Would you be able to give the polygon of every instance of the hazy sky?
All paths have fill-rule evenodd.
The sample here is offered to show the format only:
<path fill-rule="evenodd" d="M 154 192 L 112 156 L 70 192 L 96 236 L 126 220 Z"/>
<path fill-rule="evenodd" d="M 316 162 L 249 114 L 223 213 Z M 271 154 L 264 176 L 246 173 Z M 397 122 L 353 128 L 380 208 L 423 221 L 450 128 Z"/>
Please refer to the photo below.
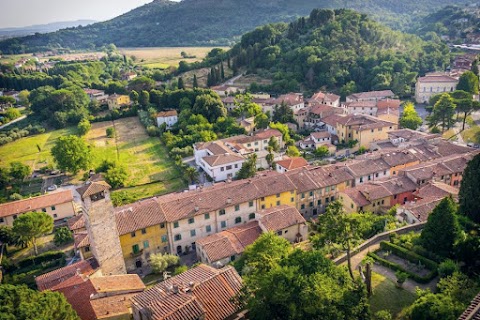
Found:
<path fill-rule="evenodd" d="M 83 19 L 96 20 L 100 21 L 109 19 L 124 13 L 134 8 L 147 3 L 152 2 L 152 0 L 0 0 L 0 28 L 11 27 L 17 27 L 54 22 L 78 20 Z"/>

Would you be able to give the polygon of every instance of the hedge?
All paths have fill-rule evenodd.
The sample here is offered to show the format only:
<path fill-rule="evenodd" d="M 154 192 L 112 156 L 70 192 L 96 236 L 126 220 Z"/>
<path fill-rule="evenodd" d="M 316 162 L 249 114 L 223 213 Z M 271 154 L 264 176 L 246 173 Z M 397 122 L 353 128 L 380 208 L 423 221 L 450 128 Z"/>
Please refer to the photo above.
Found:
<path fill-rule="evenodd" d="M 36 265 L 40 264 L 44 262 L 55 260 L 62 258 L 64 259 L 65 258 L 65 254 L 61 251 L 51 251 L 43 253 L 37 256 L 32 256 L 18 262 L 18 267 L 20 268 L 24 268 L 28 267 L 32 265 Z"/>
<path fill-rule="evenodd" d="M 420 262 L 424 265 L 431 270 L 438 270 L 438 264 L 430 259 L 425 258 L 425 257 L 414 252 L 406 249 L 400 246 L 391 243 L 389 242 L 383 241 L 380 243 L 380 247 L 382 250 L 391 251 L 396 255 L 413 263 L 417 263 Z"/>
<path fill-rule="evenodd" d="M 396 263 L 387 260 L 380 257 L 376 254 L 372 252 L 368 252 L 370 253 L 366 254 L 382 265 L 395 271 L 400 271 L 405 273 L 409 275 L 407 276 L 412 279 L 418 283 L 428 283 L 434 278 L 437 276 L 437 270 L 431 271 L 427 276 L 423 277 L 422 277 L 417 274 L 403 268 L 403 267 Z"/>

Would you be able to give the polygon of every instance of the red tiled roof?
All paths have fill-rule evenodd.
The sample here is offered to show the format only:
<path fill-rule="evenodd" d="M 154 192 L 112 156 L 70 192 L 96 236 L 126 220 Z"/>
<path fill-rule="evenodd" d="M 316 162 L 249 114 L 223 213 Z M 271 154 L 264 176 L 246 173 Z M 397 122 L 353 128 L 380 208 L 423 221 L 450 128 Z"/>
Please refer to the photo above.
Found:
<path fill-rule="evenodd" d="M 383 109 L 388 108 L 397 109 L 400 107 L 401 103 L 401 101 L 397 99 L 385 99 L 387 100 L 382 100 L 377 102 L 377 108 L 379 109 Z"/>
<path fill-rule="evenodd" d="M 267 231 L 274 231 L 274 232 L 285 229 L 298 224 L 306 223 L 306 221 L 296 208 L 285 205 L 280 206 L 271 208 L 258 212 L 259 216 L 260 216 L 259 223 L 264 226 Z"/>
<path fill-rule="evenodd" d="M 479 320 L 480 318 L 480 292 L 471 302 L 469 306 L 467 308 L 458 319 L 459 320 Z"/>
<path fill-rule="evenodd" d="M 80 229 L 85 228 L 85 218 L 82 213 L 78 215 L 71 218 L 67 221 L 68 226 L 71 231 L 79 230 Z"/>
<path fill-rule="evenodd" d="M 239 155 L 235 154 L 231 153 L 233 154 L 224 154 L 208 156 L 202 158 L 208 165 L 212 167 L 230 164 L 238 162 L 245 161 L 245 158 Z"/>
<path fill-rule="evenodd" d="M 458 79 L 445 75 L 426 75 L 428 76 L 418 78 L 418 82 L 429 83 L 443 82 L 447 82 L 458 83 Z"/>
<path fill-rule="evenodd" d="M 132 302 L 131 299 L 139 293 L 135 293 L 133 294 L 117 295 L 109 297 L 102 298 L 91 300 L 90 303 L 95 315 L 96 319 L 110 319 L 115 316 L 128 315 L 130 318 L 130 310 Z"/>
<path fill-rule="evenodd" d="M 95 293 L 95 289 L 90 281 L 84 281 L 83 278 L 81 282 L 57 289 L 56 291 L 60 292 L 64 295 L 66 299 L 72 306 L 78 315 L 82 320 L 96 320 L 95 313 L 90 303 L 90 296 Z"/>
<path fill-rule="evenodd" d="M 97 293 L 123 292 L 124 291 L 142 291 L 145 289 L 145 285 L 137 274 L 124 274 L 122 275 L 114 275 L 102 277 L 94 277 L 90 278 L 90 280 Z"/>
<path fill-rule="evenodd" d="M 295 158 L 291 158 L 282 160 L 276 162 L 276 164 L 288 170 L 291 170 L 307 166 L 308 164 L 308 162 L 302 157 L 293 157 Z"/>
<path fill-rule="evenodd" d="M 358 100 L 364 99 L 377 98 L 381 99 L 384 98 L 393 97 L 394 93 L 390 90 L 385 90 L 381 91 L 373 91 L 367 92 L 355 93 L 347 97 L 347 99 Z"/>
<path fill-rule="evenodd" d="M 152 320 L 160 320 L 164 319 L 173 320 L 195 320 L 203 317 L 206 320 L 223 320 L 235 314 L 238 310 L 237 306 L 232 300 L 239 292 L 242 286 L 242 282 L 240 277 L 233 267 L 229 266 L 220 270 L 204 265 L 200 265 L 196 267 L 156 285 L 148 290 L 132 298 L 134 308 L 143 312 L 147 312 Z"/>
<path fill-rule="evenodd" d="M 218 261 L 236 255 L 243 253 L 245 247 L 253 243 L 262 233 L 257 221 L 251 221 L 241 226 L 227 229 L 223 231 L 203 238 L 196 241 L 197 246 L 201 247 L 211 262 Z"/>
<path fill-rule="evenodd" d="M 74 245 L 76 249 L 77 249 L 90 246 L 90 243 L 89 238 L 87 232 L 82 232 L 80 233 L 74 234 Z"/>
<path fill-rule="evenodd" d="M 166 117 L 176 116 L 178 115 L 176 110 L 167 110 L 169 111 L 164 111 L 160 112 L 157 114 L 157 118 L 161 118 Z"/>
<path fill-rule="evenodd" d="M 41 209 L 66 203 L 73 201 L 73 195 L 71 190 L 61 191 L 55 192 L 40 196 L 16 201 L 2 204 L 0 204 L 0 217 L 5 217 L 28 212 L 33 211 L 41 210 Z"/>
<path fill-rule="evenodd" d="M 75 276 L 79 273 L 85 275 L 89 275 L 93 273 L 97 267 L 96 265 L 96 261 L 92 260 L 83 260 L 73 264 L 50 272 L 36 277 L 36 283 L 39 290 L 42 291 L 50 289 L 55 286 L 68 279 Z"/>
<path fill-rule="evenodd" d="M 96 181 L 88 184 L 79 188 L 77 188 L 77 192 L 79 193 L 82 198 L 88 197 L 94 194 L 96 194 L 106 190 L 111 189 L 111 187 L 107 182 L 103 181 Z"/>
<path fill-rule="evenodd" d="M 120 236 L 138 230 L 166 222 L 164 214 L 158 202 L 153 199 L 146 199 L 131 204 L 116 208 L 115 212 L 117 227 Z"/>
<path fill-rule="evenodd" d="M 357 178 L 378 172 L 388 170 L 390 170 L 390 166 L 386 163 L 384 159 L 380 158 L 378 159 L 373 159 L 354 161 L 346 164 L 346 166 L 355 177 Z"/>
<path fill-rule="evenodd" d="M 330 138 L 331 136 L 331 134 L 327 131 L 321 131 L 319 132 L 314 132 L 309 135 L 313 137 L 313 138 L 318 139 Z"/>

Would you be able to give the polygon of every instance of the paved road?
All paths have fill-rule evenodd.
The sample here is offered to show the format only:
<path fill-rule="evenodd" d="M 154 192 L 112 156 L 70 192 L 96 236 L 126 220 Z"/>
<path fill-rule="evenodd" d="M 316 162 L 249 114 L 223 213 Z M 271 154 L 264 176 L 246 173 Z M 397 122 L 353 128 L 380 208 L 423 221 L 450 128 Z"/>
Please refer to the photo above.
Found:
<path fill-rule="evenodd" d="M 23 116 L 22 116 L 4 125 L 0 126 L 0 130 L 5 128 L 9 126 L 26 118 L 27 116 L 25 115 Z"/>

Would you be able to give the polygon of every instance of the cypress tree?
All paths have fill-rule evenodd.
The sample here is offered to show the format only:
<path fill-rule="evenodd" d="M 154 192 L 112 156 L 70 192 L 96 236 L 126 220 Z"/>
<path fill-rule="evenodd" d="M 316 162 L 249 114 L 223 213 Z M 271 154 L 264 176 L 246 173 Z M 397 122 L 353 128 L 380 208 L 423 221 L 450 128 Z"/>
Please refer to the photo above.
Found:
<path fill-rule="evenodd" d="M 184 89 L 184 84 L 183 79 L 184 78 L 180 77 L 178 79 L 178 89 Z"/>
<path fill-rule="evenodd" d="M 223 61 L 221 64 L 221 78 L 222 80 L 225 79 L 225 75 L 224 70 Z"/>
<path fill-rule="evenodd" d="M 429 216 L 420 238 L 422 244 L 425 248 L 442 256 L 448 256 L 452 254 L 454 245 L 460 234 L 460 228 L 457 220 L 455 204 L 450 196 L 444 199 L 437 205 Z"/>
<path fill-rule="evenodd" d="M 479 186 L 480 178 L 480 154 L 477 154 L 468 164 L 463 174 L 462 182 L 460 187 L 459 194 L 459 210 L 460 214 L 466 215 L 476 223 L 480 223 L 480 190 Z"/>
<path fill-rule="evenodd" d="M 198 82 L 196 74 L 194 74 L 193 79 L 193 88 L 197 88 L 198 86 Z"/>

